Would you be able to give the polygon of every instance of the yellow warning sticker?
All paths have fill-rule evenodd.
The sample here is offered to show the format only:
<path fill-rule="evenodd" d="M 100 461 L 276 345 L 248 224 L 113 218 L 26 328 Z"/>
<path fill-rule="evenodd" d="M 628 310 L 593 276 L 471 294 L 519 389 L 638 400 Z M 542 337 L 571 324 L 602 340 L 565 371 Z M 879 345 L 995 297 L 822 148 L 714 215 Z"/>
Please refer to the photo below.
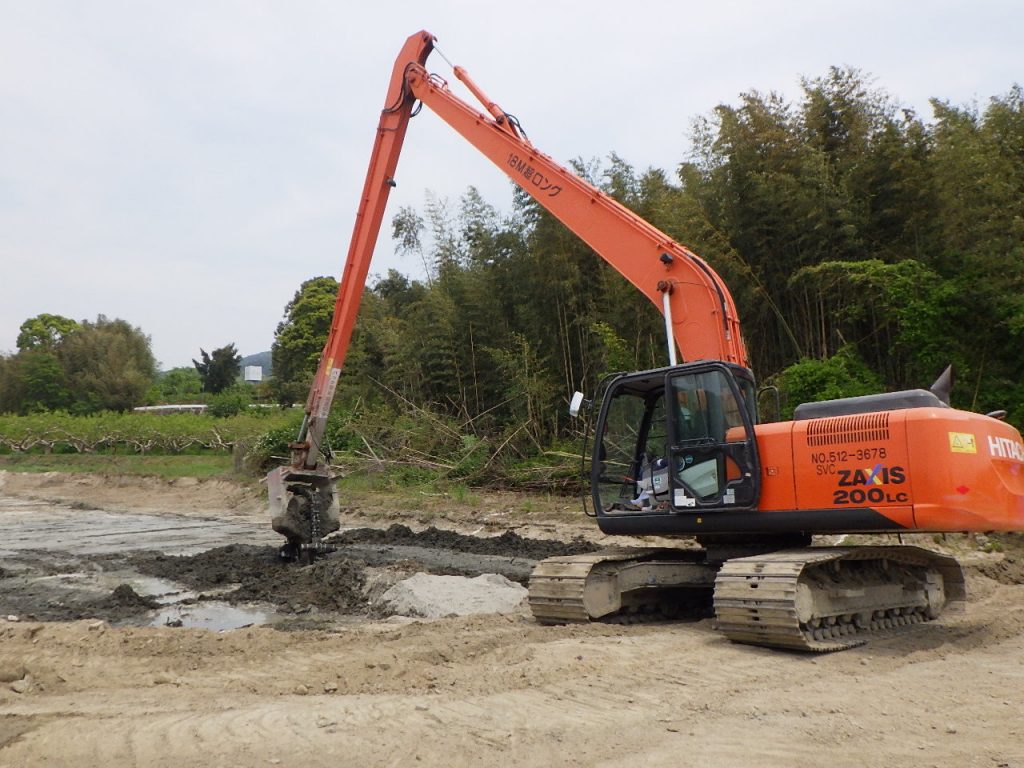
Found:
<path fill-rule="evenodd" d="M 977 444 L 974 434 L 967 433 L 949 432 L 949 444 L 951 452 L 977 454 Z"/>

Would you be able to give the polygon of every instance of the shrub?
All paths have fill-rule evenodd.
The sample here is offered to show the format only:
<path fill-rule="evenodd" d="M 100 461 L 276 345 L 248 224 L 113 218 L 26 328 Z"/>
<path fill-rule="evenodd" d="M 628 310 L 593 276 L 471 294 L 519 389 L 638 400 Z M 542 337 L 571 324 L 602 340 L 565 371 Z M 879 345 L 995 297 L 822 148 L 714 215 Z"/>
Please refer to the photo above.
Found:
<path fill-rule="evenodd" d="M 782 418 L 791 419 L 795 407 L 802 403 L 872 394 L 883 391 L 882 381 L 860 358 L 851 346 L 842 347 L 834 356 L 823 360 L 805 359 L 786 368 L 776 379 L 782 396 L 783 406 Z"/>

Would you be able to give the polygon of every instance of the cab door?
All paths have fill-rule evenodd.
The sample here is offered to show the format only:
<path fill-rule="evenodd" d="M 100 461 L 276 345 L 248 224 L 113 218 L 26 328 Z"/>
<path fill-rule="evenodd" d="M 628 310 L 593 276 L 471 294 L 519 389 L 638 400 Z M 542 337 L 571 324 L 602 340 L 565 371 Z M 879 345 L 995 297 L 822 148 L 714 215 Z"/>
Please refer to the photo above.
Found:
<path fill-rule="evenodd" d="M 666 375 L 665 402 L 669 439 L 668 445 L 671 491 L 670 504 L 674 512 L 705 512 L 753 508 L 757 504 L 760 487 L 760 472 L 754 428 L 755 400 L 753 379 L 719 362 L 678 366 Z"/>

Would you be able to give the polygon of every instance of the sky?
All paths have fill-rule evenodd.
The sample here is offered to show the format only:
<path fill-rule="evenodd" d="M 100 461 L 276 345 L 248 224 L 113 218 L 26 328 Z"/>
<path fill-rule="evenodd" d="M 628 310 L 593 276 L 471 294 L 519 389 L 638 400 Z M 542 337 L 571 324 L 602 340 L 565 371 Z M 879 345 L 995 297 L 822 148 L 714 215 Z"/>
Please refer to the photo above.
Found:
<path fill-rule="evenodd" d="M 831 65 L 857 67 L 904 106 L 929 119 L 929 98 L 981 107 L 1024 79 L 1024 4 L 1016 0 L 716 1 L 519 0 L 515 3 L 304 0 L 0 0 L 0 353 L 14 352 L 20 323 L 43 312 L 93 321 L 99 314 L 126 320 L 148 335 L 162 369 L 189 365 L 198 354 L 233 342 L 243 355 L 268 350 L 287 303 L 308 277 L 341 274 L 377 122 L 395 57 L 407 37 L 424 28 L 438 37 L 437 47 L 452 63 L 462 65 L 495 102 L 519 118 L 534 145 L 560 162 L 605 158 L 613 151 L 636 168 L 673 170 L 687 155 L 692 121 L 752 90 L 799 99 L 801 77 L 823 77 Z M 507 178 L 425 108 L 410 126 L 371 271 L 382 276 L 390 268 L 422 279 L 422 263 L 393 253 L 389 220 L 403 206 L 423 209 L 428 193 L 454 205 L 471 185 L 500 210 L 508 210 L 513 195 Z M 436 51 L 427 62 L 463 99 L 472 100 Z"/>

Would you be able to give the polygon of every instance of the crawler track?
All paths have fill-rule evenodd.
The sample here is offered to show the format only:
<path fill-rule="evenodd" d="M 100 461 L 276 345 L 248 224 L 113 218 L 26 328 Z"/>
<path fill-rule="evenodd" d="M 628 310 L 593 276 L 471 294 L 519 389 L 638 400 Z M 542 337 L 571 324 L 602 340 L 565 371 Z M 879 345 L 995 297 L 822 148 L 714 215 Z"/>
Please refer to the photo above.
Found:
<path fill-rule="evenodd" d="M 719 572 L 715 587 L 715 611 L 718 629 L 735 642 L 819 652 L 843 650 L 864 643 L 872 632 L 897 628 L 936 618 L 946 606 L 960 605 L 966 597 L 962 571 L 954 559 L 914 547 L 814 548 L 790 550 L 726 561 Z"/>
<path fill-rule="evenodd" d="M 694 550 L 649 549 L 605 549 L 591 554 L 548 558 L 538 564 L 531 575 L 529 586 L 529 604 L 534 617 L 541 623 L 554 624 L 648 616 L 657 617 L 672 615 L 675 608 L 686 600 L 680 598 L 680 591 L 711 590 L 716 568 L 703 562 L 702 552 Z"/>

